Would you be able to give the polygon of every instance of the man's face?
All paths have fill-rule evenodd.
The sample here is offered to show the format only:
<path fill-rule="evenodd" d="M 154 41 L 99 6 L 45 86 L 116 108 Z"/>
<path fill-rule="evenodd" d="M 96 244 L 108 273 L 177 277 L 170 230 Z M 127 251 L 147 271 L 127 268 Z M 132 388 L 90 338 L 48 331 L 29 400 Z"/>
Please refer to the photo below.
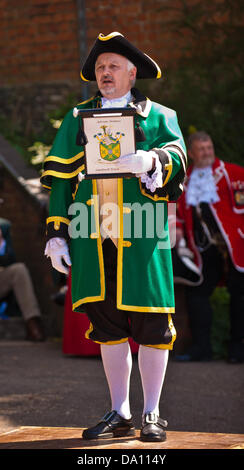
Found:
<path fill-rule="evenodd" d="M 130 70 L 128 70 L 128 60 L 124 57 L 118 54 L 112 53 L 104 53 L 98 56 L 95 66 L 95 73 L 98 87 L 100 91 L 105 98 L 112 99 L 121 97 L 127 93 L 131 88 L 133 80 L 136 78 L 136 67 L 134 67 Z"/>
<path fill-rule="evenodd" d="M 208 140 L 194 140 L 191 146 L 188 150 L 188 154 L 189 156 L 193 161 L 194 166 L 197 167 L 202 168 L 213 164 L 215 157 L 215 153 L 213 144 L 211 139 L 206 139 Z"/>

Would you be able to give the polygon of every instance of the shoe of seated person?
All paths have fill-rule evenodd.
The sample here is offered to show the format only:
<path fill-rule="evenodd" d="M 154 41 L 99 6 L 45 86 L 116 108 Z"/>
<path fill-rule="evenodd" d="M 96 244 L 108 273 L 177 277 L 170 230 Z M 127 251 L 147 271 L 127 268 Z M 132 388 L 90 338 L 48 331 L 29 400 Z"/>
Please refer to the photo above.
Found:
<path fill-rule="evenodd" d="M 122 417 L 114 410 L 105 415 L 95 426 L 88 428 L 84 430 L 82 435 L 83 439 L 89 440 L 94 439 L 108 438 L 130 436 L 135 436 L 135 428 L 132 421 L 132 418 L 126 419 Z"/>
<path fill-rule="evenodd" d="M 143 415 L 141 432 L 140 435 L 140 440 L 144 441 L 145 442 L 157 442 L 161 441 L 161 442 L 166 440 L 166 433 L 165 429 L 168 425 L 167 421 L 162 419 L 154 413 L 145 413 L 147 414 Z"/>
<path fill-rule="evenodd" d="M 33 317 L 28 320 L 27 320 L 25 324 L 26 328 L 26 340 L 36 342 L 40 342 L 45 341 L 45 336 L 44 331 L 41 320 L 39 317 Z"/>

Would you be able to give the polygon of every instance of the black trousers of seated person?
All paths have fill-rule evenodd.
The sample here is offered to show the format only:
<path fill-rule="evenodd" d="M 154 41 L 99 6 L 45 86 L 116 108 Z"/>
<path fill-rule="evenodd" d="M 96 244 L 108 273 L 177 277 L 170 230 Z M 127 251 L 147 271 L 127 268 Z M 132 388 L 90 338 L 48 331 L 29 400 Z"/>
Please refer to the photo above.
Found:
<path fill-rule="evenodd" d="M 222 256 L 216 246 L 212 246 L 202 253 L 203 267 L 203 276 L 204 280 L 200 286 L 186 288 L 186 299 L 192 337 L 192 346 L 190 352 L 192 358 L 198 360 L 207 360 L 212 358 L 211 335 L 212 320 L 213 314 L 210 301 L 210 297 L 221 279 L 223 278 L 224 270 L 224 261 Z M 235 356 L 238 359 L 244 360 L 244 273 L 237 271 L 229 258 L 228 263 L 228 269 L 226 275 L 226 286 L 230 295 L 229 316 L 230 314 L 230 334 L 229 357 Z"/>

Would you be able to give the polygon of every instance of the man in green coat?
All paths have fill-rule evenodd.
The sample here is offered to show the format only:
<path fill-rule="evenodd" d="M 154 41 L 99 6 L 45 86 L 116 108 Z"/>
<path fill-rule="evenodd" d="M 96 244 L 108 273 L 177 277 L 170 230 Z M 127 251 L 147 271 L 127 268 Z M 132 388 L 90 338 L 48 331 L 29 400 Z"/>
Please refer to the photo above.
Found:
<path fill-rule="evenodd" d="M 139 345 L 138 360 L 142 382 L 144 401 L 140 439 L 147 441 L 162 441 L 166 439 L 165 427 L 168 423 L 159 417 L 159 402 L 168 360 L 168 354 L 173 345 L 176 335 L 171 315 L 174 311 L 174 299 L 172 265 L 167 213 L 168 202 L 176 200 L 181 193 L 186 167 L 185 147 L 175 111 L 153 102 L 141 94 L 134 86 L 136 78 L 160 78 L 161 72 L 157 64 L 134 46 L 121 33 L 115 32 L 105 36 L 101 33 L 96 40 L 84 65 L 81 74 L 82 79 L 88 81 L 96 80 L 99 91 L 94 97 L 76 106 L 75 113 L 71 110 L 65 117 L 49 154 L 45 161 L 41 179 L 43 186 L 50 189 L 50 213 L 46 223 L 48 240 L 45 252 L 55 269 L 66 273 L 71 265 L 73 311 L 85 311 L 90 320 L 90 327 L 85 336 L 101 345 L 101 355 L 111 397 L 111 409 L 98 424 L 83 431 L 83 439 L 94 439 L 108 437 L 134 435 L 135 431 L 130 410 L 129 389 L 132 360 L 128 337 L 132 337 Z M 83 129 L 79 129 L 79 121 L 76 117 L 80 110 L 103 108 L 126 108 L 135 108 L 135 134 L 138 138 L 135 153 L 119 156 L 118 162 L 119 167 L 134 176 L 110 178 L 86 178 L 84 159 L 86 140 Z"/>

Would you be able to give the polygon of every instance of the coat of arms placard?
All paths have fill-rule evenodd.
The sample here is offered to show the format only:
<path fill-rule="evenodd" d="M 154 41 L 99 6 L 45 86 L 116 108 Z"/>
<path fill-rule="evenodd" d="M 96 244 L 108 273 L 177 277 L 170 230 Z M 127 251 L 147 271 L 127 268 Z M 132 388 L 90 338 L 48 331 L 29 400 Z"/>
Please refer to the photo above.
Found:
<path fill-rule="evenodd" d="M 128 176 L 134 176 L 129 171 L 121 170 L 119 162 L 120 157 L 128 154 L 135 153 L 136 149 L 135 142 L 135 126 L 134 121 L 135 109 L 131 108 L 118 108 L 100 109 L 77 110 L 82 122 L 82 128 L 86 143 L 84 147 L 85 157 L 85 178 L 108 178 Z"/>

